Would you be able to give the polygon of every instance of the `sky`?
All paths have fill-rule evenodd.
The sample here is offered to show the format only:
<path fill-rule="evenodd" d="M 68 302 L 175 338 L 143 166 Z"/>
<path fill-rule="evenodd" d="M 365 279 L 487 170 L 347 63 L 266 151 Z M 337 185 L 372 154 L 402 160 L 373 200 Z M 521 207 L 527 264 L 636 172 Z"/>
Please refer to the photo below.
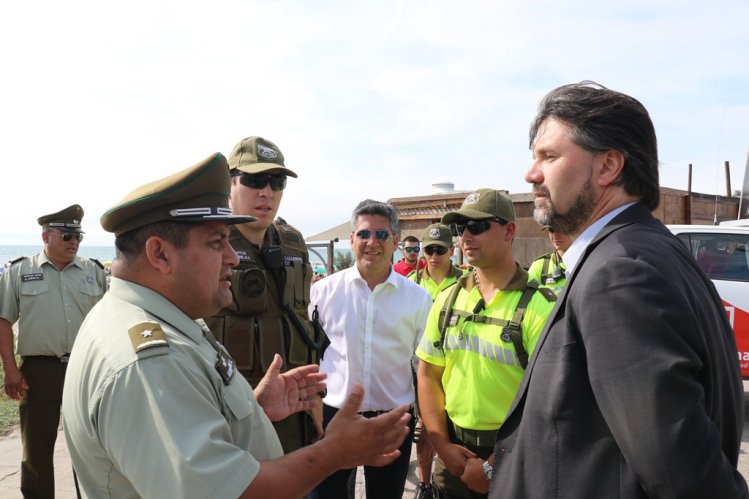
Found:
<path fill-rule="evenodd" d="M 41 239 L 37 218 L 78 202 L 84 209 L 85 244 L 109 245 L 114 238 L 99 227 L 99 216 L 136 187 L 188 167 L 218 151 L 227 155 L 241 138 L 257 134 L 276 143 L 299 178 L 289 180 L 279 214 L 308 236 L 342 223 L 360 200 L 429 195 L 435 182 L 453 181 L 457 190 L 491 187 L 515 193 L 531 191 L 522 176 L 531 162 L 527 132 L 542 96 L 559 85 L 590 79 L 638 98 L 650 112 L 658 134 L 661 186 L 686 190 L 688 165 L 693 164 L 693 191 L 725 194 L 724 161 L 730 162 L 732 189 L 741 189 L 749 148 L 749 1 L 739 0 L 524 1 L 253 1 L 42 1 L 5 3 L 0 10 L 0 167 L 0 244 L 37 244 Z"/>

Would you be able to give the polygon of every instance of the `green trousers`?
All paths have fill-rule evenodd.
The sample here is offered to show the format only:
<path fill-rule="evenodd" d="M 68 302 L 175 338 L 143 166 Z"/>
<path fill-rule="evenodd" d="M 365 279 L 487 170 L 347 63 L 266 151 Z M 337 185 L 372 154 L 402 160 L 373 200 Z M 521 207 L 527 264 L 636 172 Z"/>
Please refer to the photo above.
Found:
<path fill-rule="evenodd" d="M 23 357 L 21 370 L 30 388 L 19 404 L 20 425 L 23 447 L 23 456 L 21 466 L 21 492 L 25 499 L 55 498 L 53 458 L 54 448 L 58 432 L 64 379 L 67 364 L 54 357 Z"/>

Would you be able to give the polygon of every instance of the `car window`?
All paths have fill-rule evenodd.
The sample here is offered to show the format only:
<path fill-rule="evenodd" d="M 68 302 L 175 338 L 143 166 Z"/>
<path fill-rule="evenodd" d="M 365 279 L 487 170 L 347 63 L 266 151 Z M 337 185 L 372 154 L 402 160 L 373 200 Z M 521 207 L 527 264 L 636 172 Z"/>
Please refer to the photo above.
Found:
<path fill-rule="evenodd" d="M 694 257 L 710 279 L 738 281 L 749 281 L 749 255 L 747 251 L 747 244 L 749 240 L 749 235 L 724 233 L 681 233 L 676 236 L 685 243 Z"/>

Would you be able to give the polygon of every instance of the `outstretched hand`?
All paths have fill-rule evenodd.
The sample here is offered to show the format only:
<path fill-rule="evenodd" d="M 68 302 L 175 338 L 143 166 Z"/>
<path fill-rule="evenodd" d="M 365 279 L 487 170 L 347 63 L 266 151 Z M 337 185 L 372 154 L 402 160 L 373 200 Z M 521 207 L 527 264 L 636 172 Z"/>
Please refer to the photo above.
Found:
<path fill-rule="evenodd" d="M 339 465 L 339 469 L 353 468 L 360 465 L 383 466 L 392 462 L 401 454 L 399 449 L 409 432 L 408 424 L 411 416 L 408 412 L 408 406 L 404 405 L 371 419 L 364 418 L 359 413 L 364 394 L 362 385 L 356 384 L 343 405 L 327 426 L 324 437 L 321 442 L 335 443 L 346 452 L 339 452 L 338 456 L 342 461 Z"/>
<path fill-rule="evenodd" d="M 284 373 L 279 373 L 283 363 L 280 355 L 275 354 L 274 359 L 259 384 L 254 390 L 254 394 L 257 401 L 271 421 L 278 421 L 287 417 L 293 413 L 312 409 L 321 404 L 318 393 L 327 387 L 324 381 L 328 374 L 319 372 L 319 365 L 307 365 L 290 370 Z"/>

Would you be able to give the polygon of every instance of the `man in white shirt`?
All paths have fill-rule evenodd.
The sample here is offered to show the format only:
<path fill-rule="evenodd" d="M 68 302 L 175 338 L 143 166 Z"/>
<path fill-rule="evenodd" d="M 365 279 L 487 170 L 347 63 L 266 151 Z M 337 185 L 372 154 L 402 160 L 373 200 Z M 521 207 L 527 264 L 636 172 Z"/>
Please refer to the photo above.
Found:
<path fill-rule="evenodd" d="M 365 396 L 361 408 L 364 417 L 372 417 L 400 405 L 414 403 L 414 390 L 411 372 L 411 360 L 421 337 L 432 300 L 423 288 L 394 271 L 392 267 L 392 256 L 398 245 L 398 218 L 396 209 L 389 204 L 367 199 L 356 207 L 352 215 L 352 232 L 350 240 L 355 259 L 354 266 L 317 282 L 311 289 L 310 315 L 313 320 L 317 316 L 330 341 L 320 364 L 322 371 L 328 373 L 327 394 L 324 399 L 323 416 L 324 427 L 342 406 L 353 386 L 359 382 L 365 387 Z M 413 428 L 401 448 L 401 456 L 388 466 L 377 468 L 365 466 L 366 496 L 384 499 L 400 499 L 403 493 L 411 451 Z M 339 499 L 347 496 L 347 482 L 354 469 L 336 472 L 319 485 L 310 496 L 315 499 Z"/>

